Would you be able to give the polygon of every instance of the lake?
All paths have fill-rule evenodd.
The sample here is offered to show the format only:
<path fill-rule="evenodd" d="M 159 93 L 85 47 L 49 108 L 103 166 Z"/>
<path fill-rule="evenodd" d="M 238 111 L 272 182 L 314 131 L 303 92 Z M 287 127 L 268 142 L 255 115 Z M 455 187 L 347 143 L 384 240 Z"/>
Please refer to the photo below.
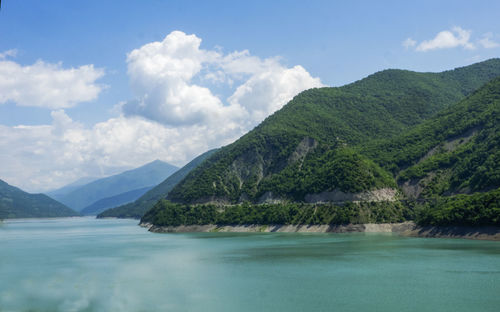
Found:
<path fill-rule="evenodd" d="M 91 218 L 68 218 L 64 219 L 14 220 L 0 223 L 0 311 L 358 311 L 500 311 L 500 242 L 447 239 L 408 238 L 391 234 L 261 233 L 216 233 L 154 234 L 137 226 L 137 220 L 98 220 Z"/>

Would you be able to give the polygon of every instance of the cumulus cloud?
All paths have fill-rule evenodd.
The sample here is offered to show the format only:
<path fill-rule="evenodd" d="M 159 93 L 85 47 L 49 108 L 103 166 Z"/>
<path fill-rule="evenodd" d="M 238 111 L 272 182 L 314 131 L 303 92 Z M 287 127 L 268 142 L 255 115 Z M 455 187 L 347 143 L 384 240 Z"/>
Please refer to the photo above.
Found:
<path fill-rule="evenodd" d="M 496 48 L 500 46 L 500 44 L 494 41 L 493 39 L 493 35 L 490 31 L 489 33 L 484 34 L 480 40 L 478 40 L 478 43 L 483 47 L 487 49 Z"/>
<path fill-rule="evenodd" d="M 0 104 L 11 101 L 20 106 L 24 106 L 43 107 L 52 109 L 56 109 L 72 107 L 81 102 L 90 101 L 96 99 L 103 87 L 95 82 L 104 75 L 104 71 L 91 65 L 86 65 L 75 68 L 63 68 L 61 64 L 52 64 L 38 61 L 32 65 L 24 66 L 10 60 L 6 60 L 7 57 L 12 57 L 16 55 L 16 50 L 9 50 L 0 54 Z"/>
<path fill-rule="evenodd" d="M 308 88 L 323 86 L 318 78 L 314 78 L 301 66 L 287 68 L 281 64 L 279 58 L 262 59 L 251 55 L 247 50 L 234 52 L 224 55 L 219 49 L 207 50 L 200 48 L 201 39 L 194 35 L 188 35 L 179 31 L 174 31 L 165 37 L 163 41 L 150 43 L 130 52 L 127 57 L 128 69 L 132 87 L 137 97 L 121 106 L 126 115 L 137 115 L 160 122 L 167 126 L 199 126 L 208 128 L 216 126 L 221 128 L 219 132 L 227 131 L 233 133 L 235 128 L 241 128 L 241 132 L 249 129 L 268 115 L 280 108 L 296 94 Z M 225 99 L 214 94 L 209 87 L 194 81 L 223 84 L 235 88 L 234 93 Z"/>
<path fill-rule="evenodd" d="M 201 38 L 175 30 L 159 42 L 152 42 L 130 52 L 127 56 L 128 74 L 136 98 L 116 105 L 117 116 L 106 121 L 87 127 L 73 120 L 62 110 L 53 110 L 52 123 L 47 125 L 9 127 L 0 125 L 0 145 L 3 151 L 0 155 L 0 163 L 9 165 L 0 166 L 0 177 L 15 185 L 30 191 L 42 191 L 62 186 L 84 176 L 105 176 L 158 159 L 180 166 L 200 154 L 210 149 L 231 143 L 288 102 L 296 94 L 306 89 L 323 86 L 319 78 L 314 78 L 301 66 L 288 67 L 283 65 L 277 57 L 262 59 L 252 55 L 246 50 L 223 54 L 220 49 L 206 50 L 201 48 Z M 220 86 L 228 90 L 225 97 L 211 91 Z M 57 66 L 41 64 L 54 72 L 66 71 Z M 52 101 L 58 103 L 69 103 L 63 92 L 58 94 L 64 100 Z M 88 71 L 97 71 L 90 67 Z M 56 108 L 65 106 L 58 104 Z"/>
<path fill-rule="evenodd" d="M 52 123 L 48 125 L 32 126 L 0 126 L 0 145 L 2 149 L 0 156 L 0 177 L 10 183 L 30 191 L 41 191 L 61 186 L 84 176 L 104 176 L 116 173 L 125 169 L 138 166 L 158 158 L 174 163 L 185 159 L 208 146 L 211 140 L 203 141 L 199 132 L 197 138 L 182 138 L 180 129 L 169 129 L 157 123 L 138 117 L 127 118 L 120 116 L 95 125 L 90 128 L 72 120 L 63 110 L 52 112 Z M 183 142 L 189 146 L 183 146 Z"/>
<path fill-rule="evenodd" d="M 458 47 L 462 47 L 466 49 L 473 49 L 475 48 L 474 44 L 470 42 L 471 31 L 463 29 L 460 27 L 454 27 L 450 30 L 445 30 L 438 33 L 433 39 L 421 42 L 416 48 L 417 51 L 422 51 L 422 52 L 439 49 L 445 49 Z"/>

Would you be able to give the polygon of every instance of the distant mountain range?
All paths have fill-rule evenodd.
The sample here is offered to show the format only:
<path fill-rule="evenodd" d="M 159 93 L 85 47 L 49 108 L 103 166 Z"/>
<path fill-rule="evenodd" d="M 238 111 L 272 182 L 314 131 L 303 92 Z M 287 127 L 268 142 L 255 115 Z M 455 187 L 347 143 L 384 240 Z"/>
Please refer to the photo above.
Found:
<path fill-rule="evenodd" d="M 194 159 L 155 187 L 136 200 L 124 205 L 104 211 L 96 216 L 99 218 L 111 217 L 124 218 L 134 218 L 139 219 L 159 200 L 165 198 L 173 187 L 178 183 L 190 172 L 199 165 L 206 159 L 217 151 L 217 148 L 204 153 Z"/>
<path fill-rule="evenodd" d="M 81 215 L 97 215 L 106 210 L 114 208 L 125 204 L 130 203 L 139 198 L 147 192 L 153 188 L 153 185 L 148 187 L 142 188 L 135 190 L 130 191 L 113 196 L 101 199 L 86 207 L 81 211 Z"/>
<path fill-rule="evenodd" d="M 58 189 L 46 192 L 44 193 L 50 197 L 54 198 L 57 196 L 62 196 L 71 192 L 84 185 L 92 182 L 99 179 L 100 178 L 92 177 L 83 177 L 74 182 L 64 186 Z"/>
<path fill-rule="evenodd" d="M 56 191 L 50 192 L 53 198 L 73 209 L 80 212 L 84 210 L 88 213 L 97 213 L 111 206 L 123 204 L 125 200 L 132 201 L 141 196 L 143 191 L 158 184 L 173 173 L 179 168 L 159 160 L 156 160 L 141 167 L 108 177 L 99 179 L 82 185 L 75 185 L 74 183 Z M 101 200 L 104 202 L 96 203 Z"/>
<path fill-rule="evenodd" d="M 220 149 L 192 171 L 168 193 L 167 200 L 157 203 L 143 218 L 143 222 L 164 225 L 252 222 L 268 224 L 298 222 L 312 223 L 333 222 L 378 222 L 413 219 L 429 224 L 500 224 L 500 77 L 500 58 L 440 73 L 421 73 L 402 70 L 385 70 L 343 87 L 311 89 L 299 94 L 281 109 L 234 143 Z M 341 207 L 331 209 L 315 205 L 324 203 Z M 364 205 L 371 202 L 385 202 L 385 205 Z M 343 207 L 347 203 L 361 203 Z"/>
<path fill-rule="evenodd" d="M 18 188 L 8 184 L 2 180 L 0 180 L 0 219 L 21 218 L 37 218 L 60 217 L 78 216 L 79 214 L 62 204 L 43 194 L 32 194 L 25 192 Z"/>

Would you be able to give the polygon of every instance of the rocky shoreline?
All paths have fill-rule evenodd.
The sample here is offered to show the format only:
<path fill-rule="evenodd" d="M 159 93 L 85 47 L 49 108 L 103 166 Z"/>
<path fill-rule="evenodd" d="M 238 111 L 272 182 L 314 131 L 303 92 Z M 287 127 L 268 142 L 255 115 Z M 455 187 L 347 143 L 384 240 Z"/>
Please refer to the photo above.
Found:
<path fill-rule="evenodd" d="M 456 238 L 480 240 L 485 240 L 500 241 L 500 227 L 486 226 L 482 227 L 460 226 L 416 226 L 413 230 L 401 233 L 402 235 L 416 237 L 439 238 Z"/>
<path fill-rule="evenodd" d="M 147 223 L 141 223 L 140 225 L 155 233 L 177 233 L 200 232 L 303 232 L 334 233 L 366 232 L 364 233 L 396 233 L 400 235 L 413 237 L 454 238 L 500 241 L 500 227 L 477 227 L 455 226 L 428 226 L 422 227 L 417 225 L 413 222 L 403 222 L 401 223 L 363 224 L 333 225 L 258 225 L 254 224 L 246 225 L 192 225 L 170 226 L 157 226 Z"/>

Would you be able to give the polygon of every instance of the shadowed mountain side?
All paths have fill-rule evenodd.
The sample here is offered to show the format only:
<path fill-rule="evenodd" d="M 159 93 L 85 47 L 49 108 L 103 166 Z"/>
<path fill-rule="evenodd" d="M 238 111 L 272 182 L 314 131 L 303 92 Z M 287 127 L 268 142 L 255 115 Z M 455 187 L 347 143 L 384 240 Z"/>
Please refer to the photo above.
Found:
<path fill-rule="evenodd" d="M 62 204 L 43 194 L 32 194 L 25 192 L 18 188 L 10 185 L 0 179 L 0 219 L 19 218 L 44 218 L 77 216 L 79 214 Z"/>

